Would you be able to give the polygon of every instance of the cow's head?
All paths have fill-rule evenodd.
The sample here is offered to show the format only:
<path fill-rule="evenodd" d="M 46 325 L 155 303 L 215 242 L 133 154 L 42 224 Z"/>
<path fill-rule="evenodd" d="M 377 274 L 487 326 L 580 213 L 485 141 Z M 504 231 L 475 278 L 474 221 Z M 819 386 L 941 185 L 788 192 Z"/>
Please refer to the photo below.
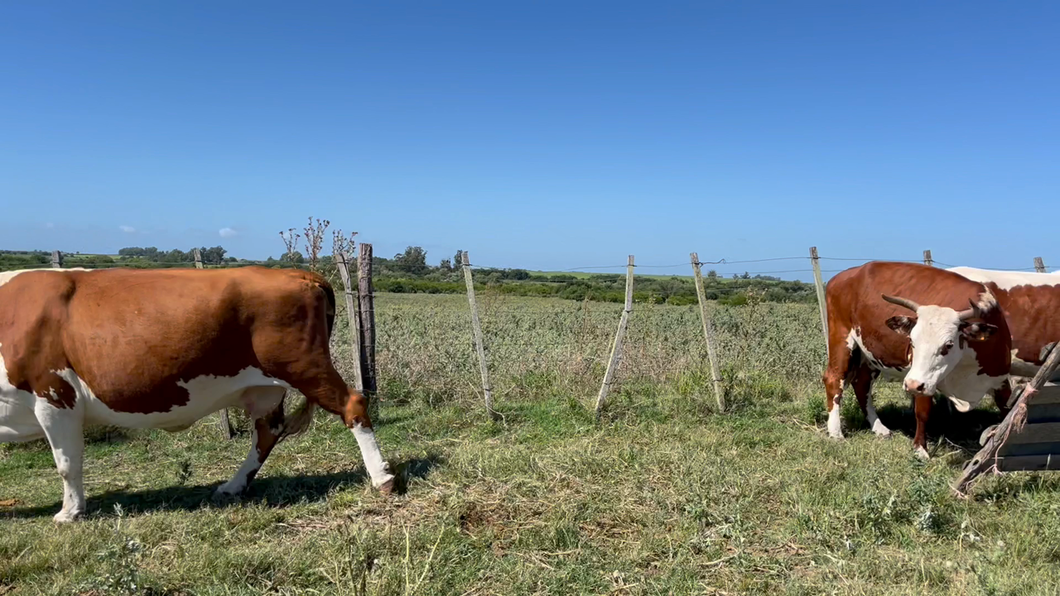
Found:
<path fill-rule="evenodd" d="M 895 316 L 887 319 L 887 327 L 910 338 L 909 370 L 905 378 L 904 387 L 907 391 L 921 395 L 934 395 L 940 382 L 952 371 L 971 348 L 970 344 L 984 341 L 998 331 L 997 326 L 972 320 L 981 318 L 986 311 L 996 307 L 996 301 L 989 293 L 977 304 L 970 300 L 971 308 L 961 311 L 946 307 L 930 305 L 922 306 L 908 299 L 885 295 L 883 300 L 910 309 L 916 316 Z"/>

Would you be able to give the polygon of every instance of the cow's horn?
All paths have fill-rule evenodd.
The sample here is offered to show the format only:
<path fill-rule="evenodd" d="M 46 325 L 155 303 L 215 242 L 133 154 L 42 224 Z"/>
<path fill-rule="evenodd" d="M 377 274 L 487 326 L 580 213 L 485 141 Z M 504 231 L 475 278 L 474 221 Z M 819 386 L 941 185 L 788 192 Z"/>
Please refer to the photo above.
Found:
<path fill-rule="evenodd" d="M 916 312 L 921 307 L 916 303 L 911 300 L 899 297 L 891 296 L 884 294 L 882 296 L 884 300 L 893 304 L 904 307 Z"/>
<path fill-rule="evenodd" d="M 977 304 L 974 301 L 970 300 L 971 308 L 960 312 L 958 316 L 960 321 L 966 321 L 970 319 L 975 317 L 980 316 L 981 310 Z"/>

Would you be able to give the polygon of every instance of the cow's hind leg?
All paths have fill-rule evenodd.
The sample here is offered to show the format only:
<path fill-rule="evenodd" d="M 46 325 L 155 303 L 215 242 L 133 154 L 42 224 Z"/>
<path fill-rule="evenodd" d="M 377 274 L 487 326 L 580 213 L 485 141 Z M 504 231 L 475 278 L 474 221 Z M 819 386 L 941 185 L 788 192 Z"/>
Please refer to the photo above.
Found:
<path fill-rule="evenodd" d="M 215 496 L 222 497 L 240 494 L 245 490 L 256 475 L 273 449 L 284 436 L 285 422 L 283 399 L 286 389 L 279 387 L 254 387 L 244 391 L 241 401 L 254 423 L 249 453 L 241 466 L 232 479 L 217 488 Z"/>
<path fill-rule="evenodd" d="M 855 374 L 853 386 L 857 399 L 870 427 L 875 434 L 882 437 L 891 437 L 891 432 L 879 419 L 873 403 L 872 388 L 876 373 L 866 364 L 862 363 L 858 368 Z"/>
<path fill-rule="evenodd" d="M 316 403 L 326 410 L 341 417 L 356 439 L 367 471 L 371 479 L 373 486 L 386 493 L 392 492 L 394 484 L 394 477 L 379 448 L 368 412 L 368 400 L 362 393 L 348 387 L 335 370 L 324 378 L 294 384 L 312 402 Z"/>
<path fill-rule="evenodd" d="M 73 408 L 58 408 L 43 399 L 39 399 L 33 409 L 51 447 L 57 470 L 63 481 L 63 506 L 60 512 L 54 516 L 54 520 L 59 523 L 72 522 L 85 513 L 86 507 L 83 479 L 84 434 L 83 407 L 79 399 Z"/>

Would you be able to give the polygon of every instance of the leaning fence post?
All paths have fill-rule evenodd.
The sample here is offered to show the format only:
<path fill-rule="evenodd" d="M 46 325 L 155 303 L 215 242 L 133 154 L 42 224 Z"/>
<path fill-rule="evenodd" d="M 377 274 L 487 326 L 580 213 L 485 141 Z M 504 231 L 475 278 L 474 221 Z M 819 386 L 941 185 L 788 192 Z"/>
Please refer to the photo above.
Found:
<path fill-rule="evenodd" d="M 195 248 L 192 252 L 194 261 L 194 265 L 196 269 L 203 269 L 203 266 L 201 252 L 199 248 Z"/>
<path fill-rule="evenodd" d="M 717 365 L 711 326 L 706 310 L 706 301 L 703 286 L 701 267 L 697 253 L 693 252 L 690 255 L 693 268 L 703 330 L 708 352 L 708 358 L 710 366 L 716 400 L 720 411 L 725 411 L 725 400 Z"/>
<path fill-rule="evenodd" d="M 362 371 L 361 344 L 361 329 L 359 323 L 359 310 L 355 294 L 352 289 L 352 284 L 348 264 L 348 256 L 342 251 L 334 253 L 336 265 L 343 285 L 345 302 L 350 331 L 351 353 L 351 359 L 353 363 L 354 375 L 354 389 L 363 392 L 365 388 Z"/>
<path fill-rule="evenodd" d="M 60 251 L 56 250 L 52 252 L 51 261 L 51 268 L 62 268 L 64 259 L 63 255 Z"/>
<path fill-rule="evenodd" d="M 621 357 L 622 345 L 630 314 L 632 310 L 634 259 L 633 255 L 628 256 L 625 302 L 602 385 L 599 392 L 595 408 L 595 419 L 599 421 L 606 398 L 613 380 L 614 374 Z"/>
<path fill-rule="evenodd" d="M 378 389 L 378 376 L 376 364 L 376 338 L 374 308 L 374 294 L 372 269 L 373 259 L 373 249 L 371 244 L 361 242 L 359 250 L 357 263 L 358 267 L 358 301 L 360 308 L 360 355 L 363 381 L 365 390 L 369 396 L 374 396 Z"/>
<path fill-rule="evenodd" d="M 811 247 L 810 252 L 817 297 L 820 313 L 823 336 L 825 341 L 826 353 L 827 357 L 829 354 L 829 339 L 825 288 L 822 279 L 817 248 Z"/>
<path fill-rule="evenodd" d="M 933 262 L 932 255 L 930 250 L 923 250 L 923 261 L 925 265 L 929 266 L 933 266 Z"/>
<path fill-rule="evenodd" d="M 1047 270 L 1043 261 L 1042 257 L 1034 257 L 1034 264 L 1036 272 L 1041 273 L 1046 273 Z"/>
<path fill-rule="evenodd" d="M 472 317 L 472 322 L 475 345 L 478 357 L 483 388 L 486 410 L 492 418 L 496 419 L 497 415 L 493 408 L 492 401 L 492 391 L 489 380 L 488 368 L 483 341 L 481 326 L 476 304 L 472 274 L 470 267 L 468 252 L 464 250 L 461 255 L 461 263 L 467 289 L 467 294 Z"/>

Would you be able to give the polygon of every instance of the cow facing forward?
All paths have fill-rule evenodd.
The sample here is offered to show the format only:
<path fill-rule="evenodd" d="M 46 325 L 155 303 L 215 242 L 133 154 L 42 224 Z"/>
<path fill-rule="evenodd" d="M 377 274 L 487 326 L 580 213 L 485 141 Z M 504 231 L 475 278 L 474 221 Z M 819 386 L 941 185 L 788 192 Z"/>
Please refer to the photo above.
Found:
<path fill-rule="evenodd" d="M 203 417 L 224 408 L 243 407 L 255 424 L 250 453 L 233 478 L 216 490 L 221 495 L 243 492 L 279 440 L 307 429 L 316 405 L 341 417 L 356 438 L 373 485 L 388 493 L 395 481 L 378 448 L 363 395 L 349 388 L 332 365 L 328 343 L 334 318 L 334 291 L 323 277 L 307 272 L 249 267 L 225 270 L 43 270 L 0 273 L 0 443 L 47 438 L 64 485 L 63 508 L 55 517 L 56 522 L 72 521 L 86 511 L 82 474 L 85 427 L 93 425 L 184 430 Z M 306 395 L 306 405 L 291 415 L 284 415 L 283 396 L 290 387 Z"/>
<path fill-rule="evenodd" d="M 877 435 L 890 436 L 890 431 L 878 418 L 871 398 L 872 383 L 879 377 L 904 380 L 904 387 L 914 398 L 916 429 L 913 442 L 916 455 L 927 459 L 926 426 L 934 394 L 938 391 L 951 399 L 962 413 L 978 404 L 987 393 L 993 394 L 999 406 L 1005 403 L 1011 356 L 1011 340 L 1005 317 L 994 296 L 983 285 L 954 273 L 918 264 L 873 262 L 838 273 L 829 282 L 826 290 L 829 360 L 824 376 L 829 435 L 842 439 L 840 403 L 845 385 L 852 385 L 870 426 Z"/>

